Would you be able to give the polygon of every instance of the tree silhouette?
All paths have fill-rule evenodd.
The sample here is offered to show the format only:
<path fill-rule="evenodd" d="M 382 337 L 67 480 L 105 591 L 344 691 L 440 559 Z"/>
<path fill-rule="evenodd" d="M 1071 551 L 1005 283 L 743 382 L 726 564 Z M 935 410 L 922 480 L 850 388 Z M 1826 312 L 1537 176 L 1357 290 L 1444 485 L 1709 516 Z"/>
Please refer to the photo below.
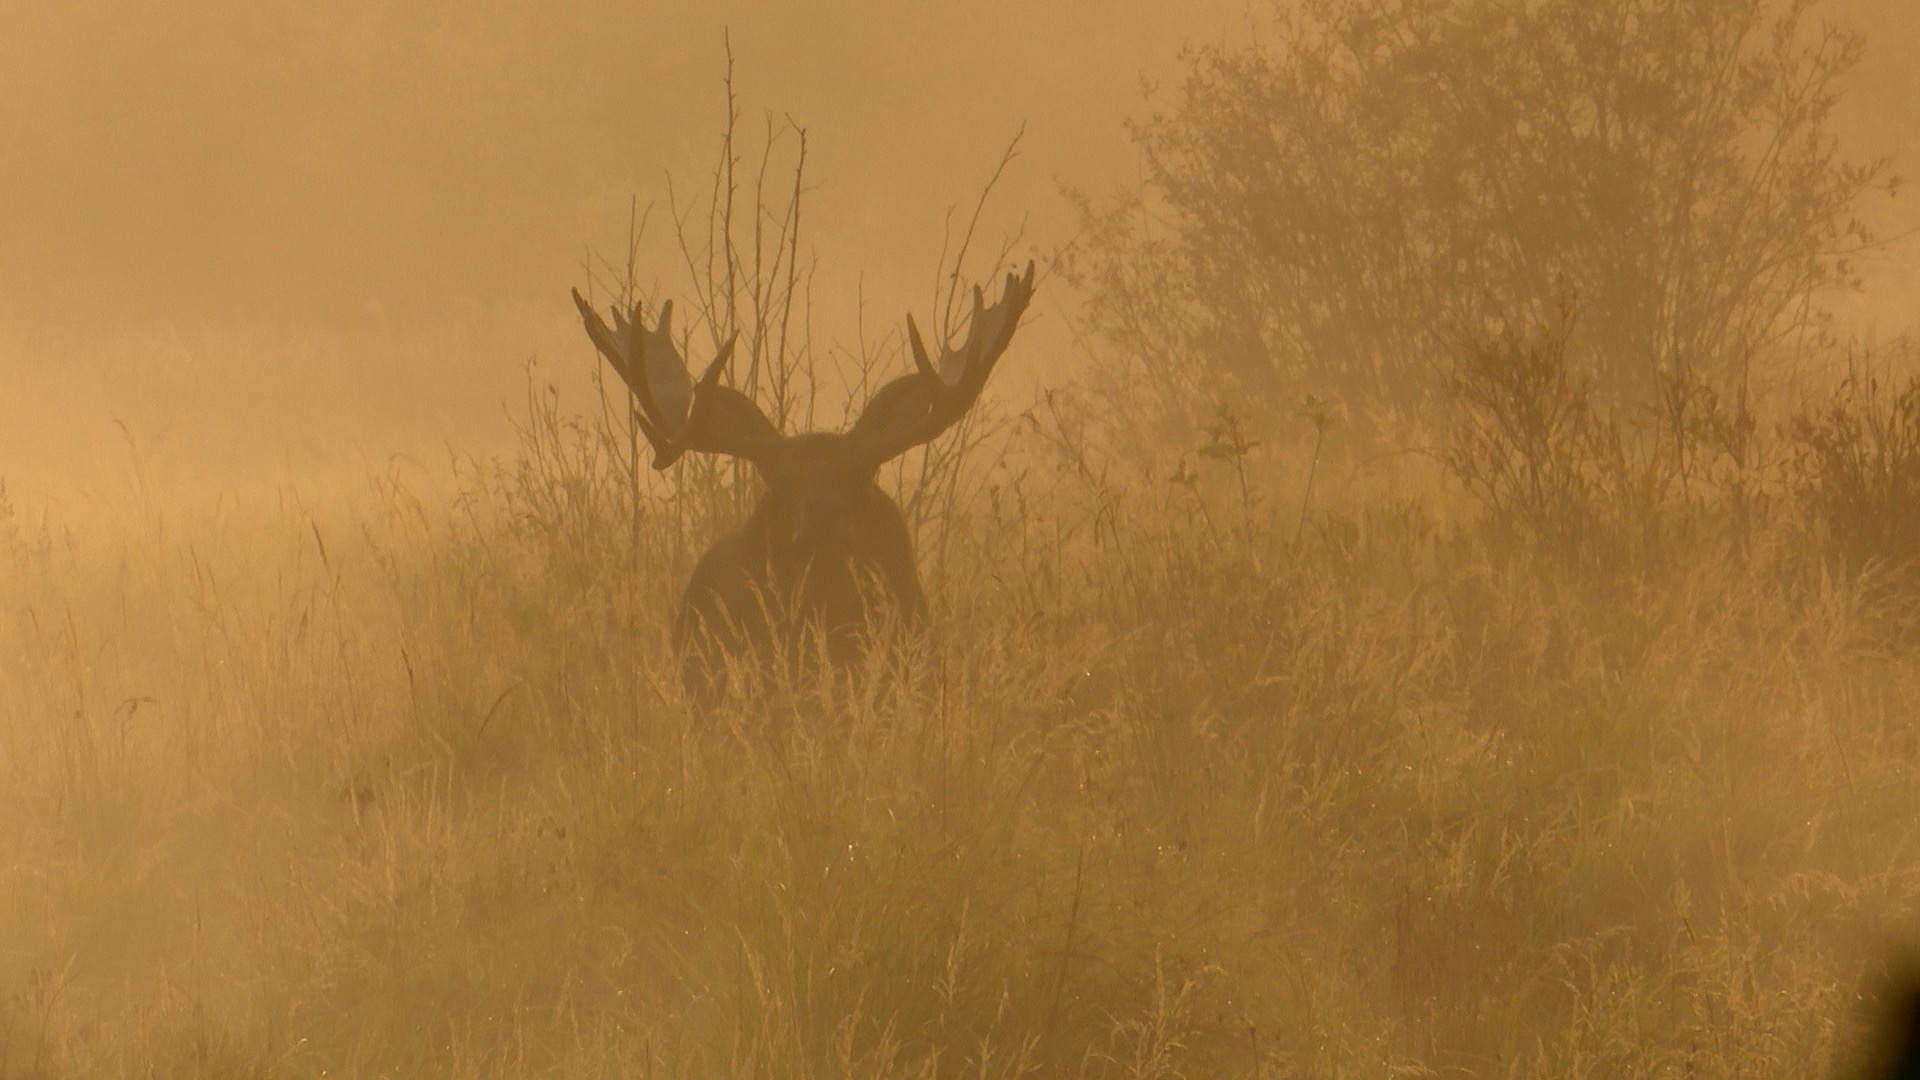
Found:
<path fill-rule="evenodd" d="M 1134 131 L 1147 165 L 1142 189 L 1109 205 L 1083 200 L 1086 234 L 1070 272 L 1087 296 L 1089 329 L 1167 400 L 1201 408 L 1228 399 L 1277 415 L 1306 392 L 1340 394 L 1377 412 L 1418 410 L 1443 384 L 1436 376 L 1463 342 L 1554 323 L 1572 309 L 1568 358 L 1606 397 L 1649 400 L 1675 381 L 1735 387 L 1786 337 L 1819 325 L 1819 291 L 1854 281 L 1845 255 L 1872 239 L 1852 212 L 1859 197 L 1885 182 L 1885 163 L 1848 160 L 1828 128 L 1839 78 L 1860 56 L 1860 39 L 1813 17 L 1812 0 L 1304 0 L 1252 47 L 1198 49 L 1173 99 Z"/>

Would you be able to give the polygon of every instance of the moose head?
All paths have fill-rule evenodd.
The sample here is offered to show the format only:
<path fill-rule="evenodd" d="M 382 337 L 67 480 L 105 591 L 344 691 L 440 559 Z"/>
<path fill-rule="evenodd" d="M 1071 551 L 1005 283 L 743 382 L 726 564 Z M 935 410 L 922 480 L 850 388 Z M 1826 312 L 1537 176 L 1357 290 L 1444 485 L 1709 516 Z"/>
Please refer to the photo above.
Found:
<path fill-rule="evenodd" d="M 674 644 L 683 657 L 683 678 L 695 696 L 707 696 L 723 681 L 728 657 L 751 656 L 766 664 L 779 656 L 802 657 L 816 640 L 824 642 L 830 664 L 847 667 L 865 655 L 873 627 L 917 623 L 926 607 L 905 516 L 875 480 L 880 465 L 943 434 L 972 408 L 1033 295 L 1034 269 L 1030 262 L 1023 277 L 1008 273 L 1002 295 L 990 307 L 976 286 L 970 326 L 959 348 L 943 346 L 937 362 L 931 357 L 910 314 L 906 326 L 916 369 L 885 384 L 872 395 L 847 431 L 783 435 L 748 395 L 720 382 L 735 345 L 729 338 L 695 381 L 672 338 L 672 302 L 662 303 L 655 328 L 646 329 L 637 306 L 630 312 L 613 311 L 611 328 L 576 290 L 573 297 L 596 349 L 627 385 L 635 402 L 635 421 L 654 451 L 653 467 L 664 470 L 688 452 L 728 455 L 752 463 L 766 491 L 744 524 L 715 542 L 696 564 L 674 623 Z"/>

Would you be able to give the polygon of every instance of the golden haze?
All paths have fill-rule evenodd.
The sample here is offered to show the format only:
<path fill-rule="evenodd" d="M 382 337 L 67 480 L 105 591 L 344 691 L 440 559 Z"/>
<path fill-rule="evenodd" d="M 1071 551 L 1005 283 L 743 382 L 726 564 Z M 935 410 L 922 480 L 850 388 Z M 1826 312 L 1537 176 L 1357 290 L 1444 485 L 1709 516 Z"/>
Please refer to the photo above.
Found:
<path fill-rule="evenodd" d="M 990 438 L 952 513 L 916 515 L 934 625 L 909 686 L 781 687 L 702 715 L 678 691 L 666 628 L 690 562 L 736 509 L 690 480 L 651 481 L 637 513 L 586 390 L 596 362 L 567 300 L 585 250 L 620 251 L 633 207 L 650 211 L 637 274 L 659 296 L 684 296 L 666 180 L 695 208 L 718 151 L 728 39 L 748 159 L 771 121 L 806 127 L 816 341 L 840 349 L 931 309 L 943 250 L 1017 131 L 1020 150 L 985 211 L 980 242 L 1056 250 L 1077 225 L 1061 184 L 1100 193 L 1138 178 L 1123 119 L 1146 112 L 1138 77 L 1177 78 L 1179 42 L 1247 40 L 1245 2 L 695 4 L 215 3 L 177 6 L 8 0 L 0 32 L 0 788 L 0 1078 L 156 1076 L 1808 1076 L 1849 1053 L 1862 978 L 1920 914 L 1920 746 L 1911 582 L 1895 568 L 1831 574 L 1796 521 L 1706 526 L 1649 570 L 1514 554 L 1420 453 L 1358 463 L 1288 434 L 1140 479 L 1089 447 L 1073 395 Z M 1838 124 L 1856 146 L 1914 163 L 1920 20 L 1903 0 L 1849 0 L 1829 10 L 1871 32 Z M 1047 282 L 992 388 L 1006 416 L 1103 358 L 1072 341 L 1073 295 Z M 1872 256 L 1867 291 L 1838 304 L 1848 329 L 1888 336 L 1910 327 L 1920 276 L 1906 246 Z M 1909 207 L 1869 206 L 1883 235 L 1911 227 Z"/>

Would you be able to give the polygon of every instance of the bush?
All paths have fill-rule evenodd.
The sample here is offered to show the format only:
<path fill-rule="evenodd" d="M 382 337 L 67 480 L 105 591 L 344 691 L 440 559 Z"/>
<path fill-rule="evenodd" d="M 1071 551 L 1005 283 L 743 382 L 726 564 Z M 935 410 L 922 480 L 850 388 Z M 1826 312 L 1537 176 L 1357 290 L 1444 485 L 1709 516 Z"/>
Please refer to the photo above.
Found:
<path fill-rule="evenodd" d="M 1854 363 L 1826 400 L 1807 403 L 1789 422 L 1789 435 L 1793 450 L 1790 467 L 1794 488 L 1810 521 L 1843 573 L 1854 574 L 1876 567 L 1902 575 L 1913 567 L 1920 545 L 1920 375 L 1910 375 L 1892 391 L 1868 363 Z"/>
<path fill-rule="evenodd" d="M 1089 234 L 1070 269 L 1087 298 L 1089 328 L 1162 403 L 1193 417 L 1227 394 L 1275 418 L 1304 391 L 1344 397 L 1366 412 L 1405 416 L 1434 399 L 1452 338 L 1511 324 L 1544 326 L 1570 297 L 1583 316 L 1565 344 L 1567 361 L 1604 396 L 1650 402 L 1674 379 L 1732 396 L 1780 335 L 1817 317 L 1816 290 L 1853 280 L 1836 248 L 1869 239 L 1850 208 L 1883 178 L 1881 163 L 1855 164 L 1839 153 L 1828 126 L 1838 81 L 1859 55 L 1859 39 L 1813 20 L 1809 0 L 1554 0 L 1525 4 L 1496 0 L 1312 0 L 1288 8 L 1255 46 L 1199 48 L 1173 101 L 1135 129 L 1148 169 L 1142 189 L 1112 205 L 1082 199 Z"/>

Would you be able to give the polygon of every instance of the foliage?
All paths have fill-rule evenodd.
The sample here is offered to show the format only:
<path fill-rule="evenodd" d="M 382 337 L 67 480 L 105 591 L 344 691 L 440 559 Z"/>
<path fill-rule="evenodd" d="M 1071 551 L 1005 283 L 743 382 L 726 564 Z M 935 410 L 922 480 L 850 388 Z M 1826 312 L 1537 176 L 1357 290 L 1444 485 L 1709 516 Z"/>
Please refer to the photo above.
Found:
<path fill-rule="evenodd" d="M 1527 333 L 1508 328 L 1486 338 L 1461 342 L 1446 372 L 1444 388 L 1452 406 L 1439 449 L 1440 461 L 1484 512 L 1484 523 L 1494 533 L 1592 569 L 1603 564 L 1649 565 L 1667 557 L 1698 521 L 1721 517 L 1742 518 L 1760 501 L 1764 463 L 1753 407 L 1743 394 L 1724 400 L 1714 388 L 1677 369 L 1661 373 L 1654 400 L 1637 405 L 1615 401 L 1596 391 L 1593 373 L 1578 369 L 1568 354 L 1575 316 L 1564 309 L 1557 323 Z"/>
<path fill-rule="evenodd" d="M 1342 395 L 1372 413 L 1424 409 L 1456 340 L 1549 324 L 1570 300 L 1582 317 L 1564 345 L 1571 368 L 1604 398 L 1651 402 L 1670 379 L 1736 395 L 1770 346 L 1817 323 L 1816 292 L 1853 280 L 1845 251 L 1870 239 L 1850 214 L 1857 199 L 1882 179 L 1882 163 L 1857 164 L 1842 156 L 1828 127 L 1839 79 L 1859 56 L 1859 39 L 1817 20 L 1810 0 L 1544 0 L 1310 0 L 1284 8 L 1254 46 L 1198 48 L 1174 100 L 1135 129 L 1148 166 L 1142 190 L 1109 206 L 1083 200 L 1088 233 L 1072 269 L 1088 300 L 1088 327 L 1162 403 L 1197 409 L 1222 399 L 1264 404 L 1271 417 L 1304 391 Z"/>
<path fill-rule="evenodd" d="M 1493 341 L 1475 343 L 1464 349 L 1450 375 L 1449 390 L 1461 405 L 1444 454 L 1444 463 L 1496 525 L 1517 528 L 1549 550 L 1573 551 L 1582 545 L 1602 520 L 1600 493 L 1606 484 L 1601 468 L 1612 459 L 1615 431 L 1595 410 L 1590 379 L 1570 369 L 1563 323 L 1562 331 L 1524 337 L 1509 330 Z"/>
<path fill-rule="evenodd" d="M 1876 363 L 1872 357 L 1855 357 L 1838 384 L 1824 398 L 1806 402 L 1790 421 L 1789 436 L 1793 451 L 1789 470 L 1797 494 L 1837 564 L 1848 574 L 1877 569 L 1907 577 L 1920 557 L 1920 374 L 1890 385 L 1897 365 Z M 1911 348 L 1902 348 L 1893 360 L 1910 360 Z"/>

